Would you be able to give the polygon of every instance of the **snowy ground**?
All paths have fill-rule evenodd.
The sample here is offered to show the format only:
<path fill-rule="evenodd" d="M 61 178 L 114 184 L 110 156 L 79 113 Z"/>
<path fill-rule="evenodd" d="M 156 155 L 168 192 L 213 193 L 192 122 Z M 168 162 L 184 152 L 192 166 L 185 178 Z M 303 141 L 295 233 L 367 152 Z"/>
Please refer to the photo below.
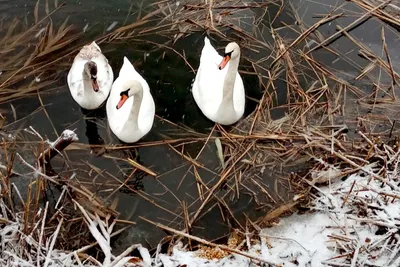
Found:
<path fill-rule="evenodd" d="M 259 244 L 254 244 L 250 253 L 278 266 L 380 266 L 391 267 L 400 266 L 400 192 L 375 180 L 368 182 L 370 177 L 357 175 L 352 175 L 345 182 L 341 181 L 321 189 L 320 194 L 314 202 L 314 212 L 301 215 L 295 214 L 281 220 L 279 225 L 262 230 L 259 234 L 260 240 Z M 178 263 L 190 266 L 249 266 L 250 260 L 243 257 L 224 258 L 218 261 L 210 261 L 198 259 L 195 252 L 181 252 L 176 248 L 172 257 L 160 256 L 166 267 L 179 266 Z M 172 259 L 176 261 L 171 264 L 165 264 Z M 258 265 L 254 261 L 254 266 Z"/>
<path fill-rule="evenodd" d="M 47 240 L 46 245 L 41 246 L 29 236 L 23 237 L 37 249 L 38 253 L 30 260 L 20 258 L 21 252 L 18 247 L 21 222 L 8 220 L 7 226 L 0 230 L 2 256 L 0 260 L 0 266 L 37 266 L 34 262 L 37 257 L 46 263 L 42 266 L 162 266 L 169 267 L 186 266 L 190 267 L 203 266 L 222 266 L 227 267 L 232 266 L 262 266 L 261 262 L 253 259 L 259 258 L 266 262 L 263 266 L 380 266 L 396 267 L 400 265 L 400 193 L 398 189 L 399 179 L 393 176 L 384 183 L 369 176 L 357 174 L 349 177 L 344 182 L 340 181 L 320 189 L 314 201 L 313 211 L 302 215 L 295 214 L 281 220 L 279 224 L 271 228 L 263 229 L 259 233 L 248 238 L 242 243 L 251 250 L 238 249 L 248 255 L 244 256 L 225 252 L 225 257 L 218 259 L 207 259 L 201 256 L 204 252 L 191 252 L 185 251 L 181 244 L 176 245 L 170 255 L 158 254 L 151 258 L 147 250 L 139 245 L 133 245 L 120 256 L 113 256 L 109 247 L 109 235 L 112 231 L 113 225 L 88 214 L 78 205 L 88 221 L 89 228 L 99 243 L 101 248 L 105 252 L 106 258 L 101 264 L 95 260 L 83 262 L 78 257 L 78 251 L 67 253 L 56 251 L 52 249 L 53 242 L 57 236 L 57 232 Z M 143 261 L 127 256 L 134 248 L 138 248 L 142 255 Z M 215 255 L 224 255 L 223 250 L 213 249 Z M 372 168 L 368 169 L 371 173 L 377 171 Z"/>
<path fill-rule="evenodd" d="M 342 266 L 400 266 L 400 260 L 400 203 L 399 199 L 385 196 L 385 191 L 393 195 L 393 190 L 388 186 L 381 187 L 381 182 L 372 181 L 368 184 L 368 177 L 362 177 L 358 175 L 352 175 L 344 182 L 339 182 L 329 187 L 322 188 L 320 196 L 315 202 L 315 213 L 300 215 L 296 214 L 282 220 L 280 225 L 262 231 L 262 235 L 268 236 L 272 247 L 267 253 L 268 257 L 273 258 L 278 262 L 286 261 L 284 266 Z M 398 191 L 396 197 L 400 196 Z"/>

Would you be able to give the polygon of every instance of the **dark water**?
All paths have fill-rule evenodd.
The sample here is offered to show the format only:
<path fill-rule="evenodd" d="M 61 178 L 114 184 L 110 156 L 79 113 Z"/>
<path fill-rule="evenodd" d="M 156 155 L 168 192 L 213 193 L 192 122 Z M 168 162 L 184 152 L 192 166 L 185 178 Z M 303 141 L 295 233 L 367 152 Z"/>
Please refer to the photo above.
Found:
<path fill-rule="evenodd" d="M 138 225 L 118 240 L 119 244 L 130 242 L 147 242 L 153 247 L 166 233 L 138 219 L 138 215 L 180 229 L 184 229 L 182 209 L 183 201 L 190 205 L 190 212 L 196 211 L 200 204 L 192 165 L 166 145 L 159 145 L 122 150 L 110 151 L 100 158 L 81 146 L 68 149 L 69 167 L 62 158 L 55 159 L 53 164 L 59 173 L 68 176 L 75 175 L 86 186 L 97 189 L 97 192 L 110 202 L 117 198 L 121 218 L 136 221 Z M 194 135 L 165 121 L 169 121 L 208 135 L 214 124 L 206 119 L 196 106 L 190 92 L 191 82 L 195 75 L 180 57 L 170 50 L 164 49 L 155 50 L 152 45 L 144 43 L 139 44 L 127 41 L 100 45 L 111 65 L 116 76 L 122 64 L 123 56 L 127 56 L 149 84 L 156 106 L 156 119 L 152 131 L 139 143 L 145 143 L 184 136 Z M 59 77 L 56 88 L 41 94 L 49 119 L 43 111 L 32 113 L 41 106 L 37 97 L 20 99 L 11 103 L 15 109 L 18 121 L 14 122 L 9 103 L 3 103 L 0 109 L 8 111 L 7 115 L 8 129 L 31 126 L 44 136 L 53 141 L 65 128 L 75 129 L 81 143 L 114 145 L 121 143 L 108 130 L 104 107 L 94 112 L 84 113 L 71 97 L 66 82 L 67 71 Z M 77 29 L 87 29 L 83 37 L 88 41 L 107 33 L 107 29 L 113 22 L 118 22 L 117 27 L 134 22 L 137 17 L 153 10 L 149 5 L 155 1 L 113 1 L 67 1 L 67 5 L 52 15 L 54 24 L 60 24 L 69 16 L 69 23 L 76 25 Z M 321 62 L 344 79 L 357 83 L 354 79 L 366 61 L 358 56 L 356 47 L 346 38 L 341 38 L 330 45 L 343 55 L 340 59 L 325 50 L 318 50 L 313 54 L 317 60 Z M 227 234 L 227 223 L 223 221 L 218 208 L 214 208 L 197 222 L 193 233 L 211 239 Z M 206 167 L 198 169 L 199 174 L 206 183 L 215 183 L 219 178 L 221 168 L 214 143 L 210 141 L 197 160 Z M 184 51 L 188 62 L 197 70 L 201 50 L 203 45 L 204 33 L 199 32 L 179 40 L 173 47 L 178 51 Z M 330 12 L 332 1 L 291 1 L 301 16 L 304 23 L 309 26 L 319 20 L 313 15 Z M 351 32 L 376 52 L 381 49 L 380 24 L 375 20 L 370 20 Z M 6 10 L 9 18 L 26 16 L 31 20 L 36 1 L 0 1 L 0 10 Z M 242 75 L 245 85 L 247 98 L 246 115 L 251 113 L 257 104 L 249 98 L 260 99 L 261 93 L 257 77 L 253 75 Z M 256 217 L 266 213 L 253 211 L 256 206 L 249 195 L 240 196 L 240 201 L 229 203 L 236 216 L 244 212 Z M 278 10 L 279 6 L 270 6 L 263 22 L 254 36 L 268 43 L 274 43 L 268 28 L 270 20 Z M 395 68 L 399 69 L 399 55 L 394 52 L 398 47 L 398 33 L 388 26 L 386 38 Z M 115 157 L 124 159 L 136 157 L 137 162 L 157 173 L 156 178 L 134 170 L 127 162 L 110 158 Z M 355 19 L 350 16 L 320 27 L 320 31 L 326 38 L 334 33 L 337 24 L 346 25 Z M 274 23 L 275 28 L 282 27 L 283 23 L 295 24 L 287 1 L 283 14 Z M 128 177 L 130 187 L 141 192 L 141 196 L 133 192 L 114 191 L 119 184 L 116 180 L 125 181 Z M 184 146 L 184 152 L 195 158 L 204 144 L 195 143 Z M 264 56 L 264 52 L 242 51 L 243 57 L 255 58 Z M 297 34 L 289 29 L 282 29 L 280 34 L 290 40 L 296 38 Z M 344 10 L 351 15 L 361 11 L 353 5 L 345 3 Z M 285 90 L 278 91 L 277 104 L 285 104 Z M 272 114 L 278 118 L 284 114 L 284 109 L 277 108 Z M 249 70 L 250 66 L 246 60 L 242 60 L 241 70 Z M 221 52 L 226 42 L 218 42 L 212 42 Z M 244 23 L 239 26 L 248 31 L 252 31 L 252 25 Z M 357 107 L 351 104 L 349 113 L 356 116 Z M 366 91 L 371 90 L 370 82 L 360 86 Z M 253 13 L 241 14 L 246 19 L 252 20 Z M 277 81 L 276 85 L 280 88 L 286 87 L 284 81 Z M 275 174 L 270 174 L 268 183 L 273 184 Z M 159 208 L 145 198 L 154 202 L 171 212 Z M 44 15 L 44 0 L 39 11 Z M 155 36 L 153 42 L 163 38 Z M 335 5 L 339 5 L 342 1 L 335 1 Z M 49 2 L 50 7 L 54 8 L 53 2 Z M 72 56 L 66 64 L 71 64 Z M 97 172 L 91 169 L 97 168 Z"/>
<path fill-rule="evenodd" d="M 343 116 L 339 116 L 335 119 L 338 124 L 346 124 L 350 131 L 348 135 L 350 138 L 355 137 L 354 130 L 359 129 L 367 133 L 378 135 L 384 138 L 398 134 L 399 129 L 397 121 L 399 117 L 398 108 L 398 98 L 400 94 L 400 88 L 397 82 L 394 86 L 394 92 L 397 98 L 393 101 L 390 96 L 392 80 L 390 74 L 381 67 L 377 66 L 361 79 L 355 79 L 366 68 L 370 61 L 360 56 L 360 47 L 344 35 L 330 43 L 329 48 L 334 52 L 330 52 L 325 49 L 319 49 L 313 52 L 314 58 L 339 78 L 360 89 L 365 95 L 360 97 L 347 91 L 346 97 L 343 103 L 344 109 Z M 383 30 L 390 59 L 394 72 L 398 73 L 400 69 L 400 55 L 398 51 L 400 44 L 400 38 L 399 28 L 393 27 L 389 24 L 372 17 L 367 16 L 356 25 L 347 31 L 352 37 L 383 61 L 388 62 L 383 46 L 382 35 Z M 305 25 L 310 26 L 318 21 L 325 15 L 336 9 L 335 14 L 344 13 L 344 16 L 322 26 L 318 29 L 321 36 L 325 39 L 338 32 L 337 26 L 346 27 L 364 14 L 365 10 L 348 1 L 331 1 L 327 0 L 319 1 L 302 0 L 293 2 Z M 385 11 L 399 18 L 398 2 L 397 0 L 385 8 Z M 388 101 L 386 105 L 379 105 L 380 101 Z M 382 1 L 370 1 L 381 5 Z"/>

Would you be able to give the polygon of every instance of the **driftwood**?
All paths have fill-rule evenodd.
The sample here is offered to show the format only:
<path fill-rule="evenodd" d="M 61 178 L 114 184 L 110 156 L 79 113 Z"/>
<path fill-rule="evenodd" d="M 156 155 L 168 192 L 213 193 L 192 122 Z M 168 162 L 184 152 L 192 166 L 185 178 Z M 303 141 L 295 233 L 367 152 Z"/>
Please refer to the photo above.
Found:
<path fill-rule="evenodd" d="M 51 143 L 47 149 L 39 155 L 38 160 L 39 166 L 49 163 L 52 158 L 53 158 L 67 147 L 67 146 L 76 141 L 78 141 L 78 138 L 76 134 L 72 131 L 67 129 L 62 132 L 55 142 Z"/>

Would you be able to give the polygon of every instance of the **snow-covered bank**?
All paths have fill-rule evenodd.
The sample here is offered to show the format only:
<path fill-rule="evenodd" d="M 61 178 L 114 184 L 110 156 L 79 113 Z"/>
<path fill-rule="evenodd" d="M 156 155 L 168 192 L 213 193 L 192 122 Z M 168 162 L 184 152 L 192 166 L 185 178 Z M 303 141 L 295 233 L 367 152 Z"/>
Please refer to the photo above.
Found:
<path fill-rule="evenodd" d="M 394 267 L 400 265 L 400 192 L 393 187 L 400 181 L 397 177 L 387 182 L 394 186 L 386 185 L 365 175 L 356 174 L 351 176 L 343 182 L 339 181 L 329 186 L 319 189 L 320 193 L 314 201 L 314 212 L 300 215 L 294 214 L 281 220 L 279 225 L 264 229 L 258 234 L 260 242 L 256 242 L 250 251 L 255 256 L 260 257 L 279 266 L 387 266 Z M 250 265 L 250 260 L 242 257 L 227 257 L 217 261 L 201 260 L 196 257 L 196 252 L 182 252 L 175 248 L 173 255 L 168 257 L 164 255 L 160 258 L 166 267 L 184 265 L 191 266 L 260 266 L 256 263 Z"/>
<path fill-rule="evenodd" d="M 313 211 L 303 214 L 294 214 L 281 220 L 278 225 L 261 230 L 258 234 L 249 235 L 233 249 L 238 249 L 257 258 L 265 259 L 265 266 L 384 266 L 394 267 L 400 265 L 400 194 L 398 190 L 399 176 L 389 175 L 385 182 L 380 181 L 359 173 L 320 189 L 313 203 Z M 57 231 L 41 246 L 30 236 L 21 235 L 22 222 L 0 219 L 3 225 L 0 231 L 1 241 L 1 266 L 36 266 L 37 260 L 47 262 L 48 266 L 161 266 L 168 267 L 187 266 L 191 267 L 202 266 L 206 267 L 219 266 L 261 266 L 260 262 L 245 256 L 232 254 L 216 248 L 205 251 L 186 251 L 180 242 L 173 249 L 171 255 L 159 253 L 151 257 L 147 250 L 139 245 L 132 245 L 123 254 L 116 257 L 112 255 L 109 243 L 113 223 L 102 222 L 98 217 L 90 216 L 80 207 L 88 223 L 89 228 L 107 257 L 102 264 L 95 259 L 85 260 L 78 256 L 84 249 L 72 252 L 60 252 L 52 248 Z M 37 254 L 28 259 L 25 252 L 20 246 L 22 238 L 36 248 Z M 143 260 L 126 256 L 135 248 L 139 249 Z M 376 170 L 370 165 L 368 171 L 376 174 Z M 241 247 L 250 247 L 249 251 Z M 218 259 L 212 259 L 214 254 Z"/>
<path fill-rule="evenodd" d="M 282 220 L 280 225 L 262 231 L 262 235 L 267 236 L 272 248 L 268 250 L 268 257 L 274 257 L 277 261 L 282 260 L 286 261 L 284 266 L 326 266 L 400 266 L 400 200 L 399 202 L 400 192 L 394 190 L 389 186 L 365 176 L 353 175 L 343 182 L 337 182 L 329 187 L 321 188 L 320 195 L 314 202 L 316 212 L 312 214 L 293 215 Z"/>

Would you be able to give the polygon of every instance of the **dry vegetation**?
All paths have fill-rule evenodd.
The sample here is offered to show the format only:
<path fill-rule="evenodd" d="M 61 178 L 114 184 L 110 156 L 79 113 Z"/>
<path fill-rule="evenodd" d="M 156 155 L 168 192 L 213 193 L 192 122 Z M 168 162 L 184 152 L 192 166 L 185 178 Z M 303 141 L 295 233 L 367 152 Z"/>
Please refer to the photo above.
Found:
<path fill-rule="evenodd" d="M 178 200 L 180 206 L 178 210 L 169 209 L 156 197 L 129 186 L 129 178 L 139 172 L 152 176 L 158 176 L 151 169 L 141 165 L 130 157 L 113 159 L 127 162 L 133 169 L 122 182 L 111 174 L 93 166 L 93 170 L 103 178 L 115 181 L 112 190 L 116 191 L 123 187 L 177 218 L 176 229 L 141 218 L 173 234 L 163 241 L 173 244 L 183 237 L 210 246 L 214 244 L 191 235 L 193 225 L 215 207 L 219 207 L 227 223 L 244 232 L 270 225 L 279 217 L 307 204 L 313 197 L 319 185 L 329 183 L 361 170 L 396 191 L 387 198 L 399 198 L 399 186 L 386 177 L 398 155 L 396 118 L 398 105 L 399 75 L 394 69 L 385 37 L 387 32 L 400 29 L 400 18 L 392 14 L 397 10 L 386 1 L 347 1 L 360 8 L 358 13 L 352 13 L 354 21 L 344 27 L 337 26 L 336 32 L 329 36 L 319 31 L 321 27 L 346 15 L 347 2 L 320 16 L 313 25 L 305 25 L 295 7 L 284 1 L 256 1 L 246 5 L 239 1 L 187 1 L 160 1 L 146 8 L 136 22 L 125 25 L 97 38 L 96 42 L 117 44 L 125 41 L 152 44 L 156 50 L 175 52 L 194 73 L 196 68 L 186 60 L 185 52 L 174 49 L 174 42 L 194 33 L 204 32 L 223 42 L 236 40 L 244 51 L 243 64 L 249 67 L 241 73 L 256 76 L 263 93 L 255 111 L 232 129 L 215 126 L 208 135 L 197 134 L 181 126 L 165 121 L 183 131 L 190 133 L 191 137 L 171 138 L 158 142 L 136 144 L 135 147 L 150 146 L 167 146 L 183 157 L 196 179 L 198 194 L 191 204 Z M 10 131 L 4 119 L 0 131 L 2 137 L 1 162 L 1 208 L 0 227 L 16 226 L 15 235 L 21 248 L 16 255 L 2 255 L 3 259 L 10 261 L 20 258 L 35 264 L 48 261 L 54 247 L 74 251 L 66 255 L 77 261 L 84 260 L 96 264 L 97 260 L 85 253 L 99 244 L 104 257 L 104 263 L 119 260 L 133 260 L 124 257 L 138 246 L 131 246 L 119 259 L 109 255 L 103 244 L 109 244 L 111 236 L 120 233 L 125 227 L 113 234 L 108 220 L 126 226 L 134 222 L 113 220 L 119 215 L 113 207 L 98 196 L 91 185 L 65 175 L 49 174 L 51 168 L 41 158 L 49 144 L 32 128 L 29 132 L 17 130 Z M 36 95 L 41 102 L 41 92 L 57 86 L 60 76 L 69 67 L 66 63 L 84 43 L 79 33 L 67 21 L 56 27 L 50 17 L 64 5 L 57 6 L 44 17 L 38 18 L 38 4 L 34 13 L 34 23 L 18 20 L 3 22 L 0 29 L 0 71 L 0 103 L 6 103 L 22 97 Z M 370 17 L 382 23 L 381 36 L 382 53 L 378 55 L 350 33 Z M 223 169 L 210 170 L 197 160 L 185 153 L 185 147 L 194 143 L 216 146 Z M 249 194 L 265 215 L 257 219 L 240 220 L 233 215 L 229 204 L 244 194 Z M 352 64 L 360 72 L 350 79 L 368 84 L 368 89 L 344 77 L 340 71 L 324 65 L 316 53 L 322 50 Z M 347 38 L 367 63 L 360 65 L 331 45 L 337 38 Z M 30 181 L 26 194 L 18 191 L 12 181 L 19 175 Z M 48 204 L 45 192 L 48 187 L 57 187 L 60 193 L 57 202 Z M 199 174 L 200 168 L 216 174 L 219 178 L 206 183 Z M 97 234 L 94 221 L 107 224 L 104 242 Z M 17 162 L 30 169 L 31 177 L 18 173 L 13 166 Z M 31 161 L 22 158 L 22 149 L 36 151 Z M 121 151 L 128 147 L 105 145 L 102 151 Z M 283 13 L 293 16 L 293 23 L 278 22 Z M 165 44 L 149 41 L 155 34 L 165 37 Z M 279 108 L 285 112 L 281 118 L 273 120 L 273 113 Z M 280 177 L 271 185 L 266 183 L 272 172 Z M 378 164 L 379 170 L 373 172 L 367 167 L 372 163 Z M 87 149 L 88 145 L 76 143 L 74 149 Z M 222 246 L 223 251 L 234 252 L 236 247 Z M 68 166 L 68 153 L 59 151 L 64 158 Z M 283 91 L 285 96 L 284 104 L 278 97 Z M 87 224 L 96 240 L 87 234 Z M 35 137 L 37 141 L 27 140 L 27 135 Z M 294 38 L 284 37 L 289 30 Z M 375 74 L 379 69 L 379 79 Z M 96 255 L 97 249 L 90 255 Z"/>

